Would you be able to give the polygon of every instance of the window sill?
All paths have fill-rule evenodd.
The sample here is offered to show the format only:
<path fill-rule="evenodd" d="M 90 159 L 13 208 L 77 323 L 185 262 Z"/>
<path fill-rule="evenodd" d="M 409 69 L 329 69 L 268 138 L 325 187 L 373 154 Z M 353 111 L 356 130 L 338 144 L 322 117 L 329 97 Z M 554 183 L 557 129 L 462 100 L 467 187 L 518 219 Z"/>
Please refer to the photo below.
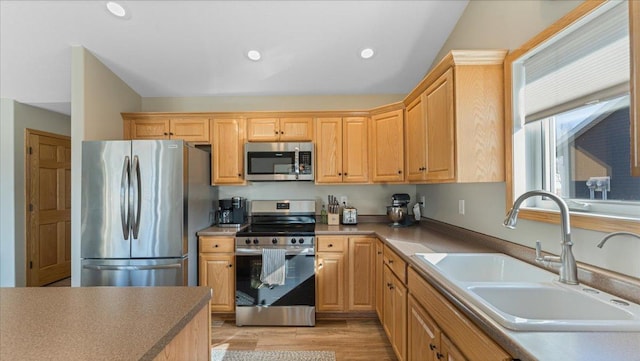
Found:
<path fill-rule="evenodd" d="M 603 232 L 629 231 L 628 232 L 640 233 L 640 220 L 630 220 L 611 217 L 601 215 L 570 212 L 570 220 L 572 228 L 579 228 Z M 519 213 L 518 218 L 554 224 L 560 224 L 560 216 L 558 211 L 527 208 L 522 208 Z"/>

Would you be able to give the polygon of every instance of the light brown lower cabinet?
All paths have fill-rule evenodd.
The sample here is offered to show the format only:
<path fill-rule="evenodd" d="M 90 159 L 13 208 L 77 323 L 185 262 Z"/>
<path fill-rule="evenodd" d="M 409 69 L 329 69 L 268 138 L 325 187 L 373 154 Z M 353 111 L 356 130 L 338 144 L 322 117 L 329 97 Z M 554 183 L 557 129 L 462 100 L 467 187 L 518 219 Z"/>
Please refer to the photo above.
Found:
<path fill-rule="evenodd" d="M 235 311 L 235 257 L 234 253 L 235 241 L 234 237 L 220 237 L 200 236 L 199 241 L 199 286 L 210 286 L 213 290 L 213 294 L 210 303 L 211 312 L 222 312 L 226 313 Z"/>
<path fill-rule="evenodd" d="M 210 332 L 211 317 L 208 307 L 204 306 L 195 316 L 153 360 L 156 361 L 170 361 L 193 360 L 209 360 L 211 349 L 210 341 L 211 337 Z"/>
<path fill-rule="evenodd" d="M 408 318 L 407 361 L 436 361 L 440 360 L 455 361 L 465 361 L 467 360 L 457 348 L 441 331 L 435 322 L 413 296 L 409 294 L 408 303 Z"/>
<path fill-rule="evenodd" d="M 408 330 L 408 360 L 441 360 L 456 361 L 461 360 L 478 361 L 487 361 L 491 360 L 502 361 L 513 360 L 510 356 L 498 345 L 420 276 L 414 269 L 410 268 L 408 272 L 409 309 Z"/>
<path fill-rule="evenodd" d="M 385 287 L 383 297 L 383 327 L 389 339 L 393 349 L 399 361 L 406 360 L 406 341 L 407 297 L 407 288 L 393 273 L 389 267 L 385 266 L 384 271 L 384 283 Z"/>
<path fill-rule="evenodd" d="M 315 238 L 317 250 L 316 255 L 317 268 L 316 275 L 316 308 L 318 312 L 369 312 L 375 310 L 375 244 L 376 238 L 368 237 L 320 236 Z"/>
<path fill-rule="evenodd" d="M 379 239 L 377 239 L 375 249 L 376 249 L 375 260 L 375 309 L 378 317 L 381 322 L 383 322 L 383 296 L 385 287 L 384 286 L 383 272 L 384 268 L 383 257 L 384 243 Z"/>

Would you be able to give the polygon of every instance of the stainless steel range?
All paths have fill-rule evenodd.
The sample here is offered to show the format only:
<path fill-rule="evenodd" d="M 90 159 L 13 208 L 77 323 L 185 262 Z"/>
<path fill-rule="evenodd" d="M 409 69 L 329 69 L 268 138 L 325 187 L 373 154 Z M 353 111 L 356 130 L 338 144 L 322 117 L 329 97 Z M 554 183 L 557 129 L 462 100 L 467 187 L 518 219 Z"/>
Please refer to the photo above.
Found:
<path fill-rule="evenodd" d="M 315 200 L 288 200 L 272 201 L 256 200 L 251 203 L 251 225 L 246 229 L 236 233 L 236 325 L 247 325 L 310 326 L 315 326 L 315 255 L 314 251 L 315 231 Z"/>

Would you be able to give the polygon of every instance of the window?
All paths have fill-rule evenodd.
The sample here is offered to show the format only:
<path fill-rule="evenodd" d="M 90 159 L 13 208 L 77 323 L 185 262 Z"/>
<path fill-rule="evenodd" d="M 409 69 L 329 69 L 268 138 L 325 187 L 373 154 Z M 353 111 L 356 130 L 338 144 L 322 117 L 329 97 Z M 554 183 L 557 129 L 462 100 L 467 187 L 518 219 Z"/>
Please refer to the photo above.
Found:
<path fill-rule="evenodd" d="M 560 196 L 567 202 L 572 213 L 604 219 L 628 222 L 637 229 L 640 218 L 640 177 L 633 177 L 631 167 L 631 128 L 629 15 L 627 2 L 610 1 L 574 21 L 560 32 L 509 59 L 511 73 L 513 134 L 511 152 L 513 173 L 508 191 L 508 201 L 529 190 L 544 189 Z M 535 197 L 529 199 L 527 207 L 534 209 L 556 209 L 554 202 Z"/>

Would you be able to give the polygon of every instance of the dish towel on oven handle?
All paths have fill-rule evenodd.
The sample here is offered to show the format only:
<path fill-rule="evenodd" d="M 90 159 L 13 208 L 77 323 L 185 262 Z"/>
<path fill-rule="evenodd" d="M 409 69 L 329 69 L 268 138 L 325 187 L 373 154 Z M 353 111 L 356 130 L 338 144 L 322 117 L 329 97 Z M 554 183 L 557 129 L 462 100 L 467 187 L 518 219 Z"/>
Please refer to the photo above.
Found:
<path fill-rule="evenodd" d="M 282 248 L 262 248 L 262 266 L 260 280 L 263 284 L 270 285 L 285 285 L 286 269 L 286 249 Z"/>

